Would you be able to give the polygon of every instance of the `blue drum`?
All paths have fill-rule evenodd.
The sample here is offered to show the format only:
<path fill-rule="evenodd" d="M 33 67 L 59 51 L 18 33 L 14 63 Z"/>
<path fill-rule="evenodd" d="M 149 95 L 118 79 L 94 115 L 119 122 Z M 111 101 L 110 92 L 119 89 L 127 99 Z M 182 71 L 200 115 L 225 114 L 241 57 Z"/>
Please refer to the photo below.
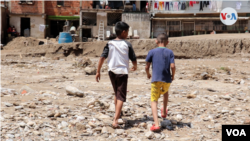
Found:
<path fill-rule="evenodd" d="M 58 41 L 59 45 L 61 43 L 69 43 L 73 42 L 72 38 L 70 33 L 66 32 L 60 32 Z"/>

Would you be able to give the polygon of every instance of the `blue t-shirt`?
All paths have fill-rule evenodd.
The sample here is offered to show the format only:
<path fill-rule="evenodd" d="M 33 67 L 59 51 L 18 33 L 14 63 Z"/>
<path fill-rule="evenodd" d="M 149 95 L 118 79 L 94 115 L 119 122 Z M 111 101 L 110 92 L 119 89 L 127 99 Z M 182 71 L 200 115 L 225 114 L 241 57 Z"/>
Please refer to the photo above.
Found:
<path fill-rule="evenodd" d="M 173 51 L 164 47 L 160 47 L 150 50 L 146 58 L 146 62 L 152 62 L 152 82 L 158 82 L 158 81 L 162 82 L 171 83 L 172 81 L 170 70 L 170 64 L 173 63 L 174 63 L 174 56 Z"/>

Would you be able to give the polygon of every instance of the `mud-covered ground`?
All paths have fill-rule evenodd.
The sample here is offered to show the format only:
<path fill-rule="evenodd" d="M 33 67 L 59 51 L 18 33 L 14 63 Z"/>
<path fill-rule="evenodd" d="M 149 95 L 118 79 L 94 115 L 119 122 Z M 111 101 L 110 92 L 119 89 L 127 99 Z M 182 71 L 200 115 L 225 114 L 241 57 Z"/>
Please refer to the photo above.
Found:
<path fill-rule="evenodd" d="M 87 71 L 89 74 L 94 73 L 98 58 L 90 58 L 92 65 L 87 59 L 80 56 L 72 59 L 61 59 L 57 60 L 44 57 L 40 58 L 34 57 L 27 58 L 17 56 L 20 58 L 6 58 L 2 57 L 1 70 L 1 140 L 20 140 L 24 139 L 31 140 L 80 140 L 84 141 L 88 140 L 109 141 L 115 140 L 122 141 L 169 140 L 183 140 L 187 141 L 192 140 L 221 140 L 221 125 L 226 124 L 250 124 L 250 58 L 241 58 L 191 59 L 176 59 L 176 78 L 171 85 L 169 92 L 168 115 L 166 119 L 160 118 L 162 129 L 161 133 L 153 133 L 149 129 L 153 122 L 150 101 L 150 80 L 147 79 L 144 69 L 145 65 L 144 59 L 138 59 L 138 70 L 129 74 L 127 100 L 123 107 L 123 117 L 119 122 L 121 125 L 121 129 L 114 129 L 110 127 L 114 114 L 114 106 L 113 102 L 114 94 L 108 75 L 106 62 L 103 68 L 99 84 L 95 80 L 95 75 L 86 75 Z M 66 88 L 78 91 L 78 95 L 69 95 L 69 89 L 66 93 Z M 159 109 L 163 100 L 161 96 L 159 105 Z M 85 66 L 91 66 L 86 70 Z"/>

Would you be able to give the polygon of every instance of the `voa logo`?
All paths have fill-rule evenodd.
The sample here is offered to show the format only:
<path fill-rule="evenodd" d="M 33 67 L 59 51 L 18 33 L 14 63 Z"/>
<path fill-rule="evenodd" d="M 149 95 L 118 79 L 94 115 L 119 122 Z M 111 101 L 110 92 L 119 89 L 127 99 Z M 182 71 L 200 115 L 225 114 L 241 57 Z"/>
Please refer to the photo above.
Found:
<path fill-rule="evenodd" d="M 234 136 L 246 136 L 246 134 L 244 130 L 244 129 L 239 130 L 237 129 L 226 129 L 227 135 L 229 136 L 233 135 Z"/>
<path fill-rule="evenodd" d="M 220 14 L 220 19 L 223 24 L 227 25 L 231 25 L 235 24 L 238 18 L 238 15 L 235 9 L 231 8 L 226 8 L 222 10 Z"/>

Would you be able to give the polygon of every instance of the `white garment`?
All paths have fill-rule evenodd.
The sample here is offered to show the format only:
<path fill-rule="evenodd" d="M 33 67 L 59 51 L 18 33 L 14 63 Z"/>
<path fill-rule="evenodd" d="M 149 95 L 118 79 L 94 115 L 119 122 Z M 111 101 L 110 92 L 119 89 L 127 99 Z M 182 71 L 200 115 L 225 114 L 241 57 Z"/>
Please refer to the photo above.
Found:
<path fill-rule="evenodd" d="M 217 12 L 221 12 L 222 8 L 222 1 L 217 1 Z"/>
<path fill-rule="evenodd" d="M 239 10 L 241 9 L 242 3 L 240 2 L 236 2 L 236 9 Z"/>
<path fill-rule="evenodd" d="M 39 29 L 39 31 L 44 32 L 45 26 L 45 25 L 40 24 Z"/>
<path fill-rule="evenodd" d="M 216 11 L 217 7 L 217 4 L 215 0 L 211 0 L 210 4 L 211 2 L 211 10 Z"/>
<path fill-rule="evenodd" d="M 125 41 L 123 40 L 113 40 L 108 42 L 109 51 L 107 59 L 108 64 L 109 68 L 108 71 L 111 71 L 116 74 L 128 74 L 129 66 L 129 50 L 130 46 L 133 47 Z"/>

